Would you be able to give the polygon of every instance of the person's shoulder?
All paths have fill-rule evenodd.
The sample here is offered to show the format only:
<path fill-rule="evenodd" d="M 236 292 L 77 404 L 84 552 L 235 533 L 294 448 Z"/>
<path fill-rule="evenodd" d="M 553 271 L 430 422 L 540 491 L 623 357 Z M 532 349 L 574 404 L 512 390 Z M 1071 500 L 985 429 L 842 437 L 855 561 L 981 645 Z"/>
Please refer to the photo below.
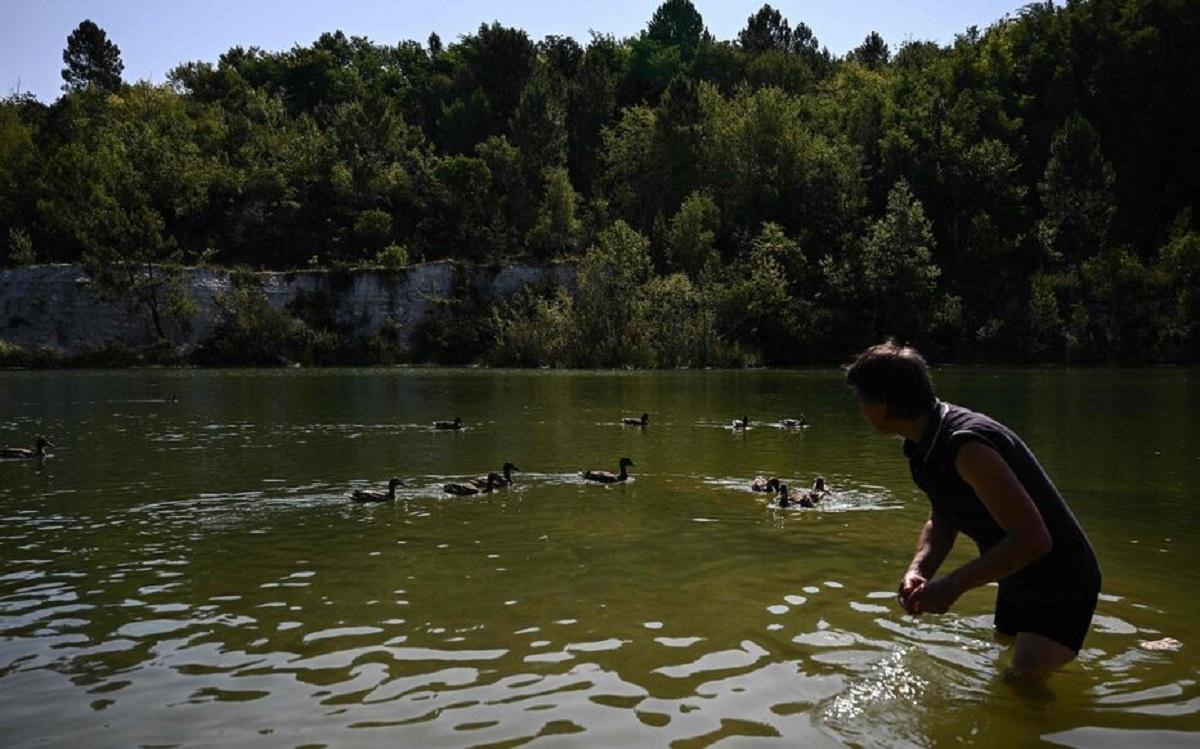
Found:
<path fill-rule="evenodd" d="M 952 456 L 967 442 L 979 442 L 1001 452 L 1004 444 L 1009 441 L 1011 433 L 1005 426 L 988 415 L 952 404 L 948 404 L 945 420 L 946 445 Z"/>

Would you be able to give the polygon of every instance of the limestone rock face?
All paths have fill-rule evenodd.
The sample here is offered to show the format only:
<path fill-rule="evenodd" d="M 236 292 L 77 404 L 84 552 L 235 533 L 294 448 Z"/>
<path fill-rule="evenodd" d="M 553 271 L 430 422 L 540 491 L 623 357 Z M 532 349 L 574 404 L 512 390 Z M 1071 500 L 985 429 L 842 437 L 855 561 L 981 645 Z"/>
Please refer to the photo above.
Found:
<path fill-rule="evenodd" d="M 269 304 L 284 309 L 302 294 L 311 295 L 333 310 L 338 323 L 365 337 L 386 329 L 398 332 L 401 344 L 406 346 L 435 299 L 452 297 L 466 286 L 488 303 L 501 301 L 532 284 L 547 282 L 571 290 L 574 282 L 573 264 L 470 266 L 448 261 L 415 264 L 397 272 L 366 270 L 349 273 L 324 271 L 267 272 L 256 273 Z M 150 314 L 96 294 L 88 277 L 78 265 L 49 265 L 0 270 L 0 340 L 27 349 L 50 349 L 67 356 L 115 345 L 139 348 L 156 342 Z M 210 336 L 222 320 L 216 297 L 232 289 L 232 271 L 191 268 L 183 270 L 184 283 L 198 311 L 185 326 L 172 329 L 172 341 L 185 351 L 196 346 Z"/>

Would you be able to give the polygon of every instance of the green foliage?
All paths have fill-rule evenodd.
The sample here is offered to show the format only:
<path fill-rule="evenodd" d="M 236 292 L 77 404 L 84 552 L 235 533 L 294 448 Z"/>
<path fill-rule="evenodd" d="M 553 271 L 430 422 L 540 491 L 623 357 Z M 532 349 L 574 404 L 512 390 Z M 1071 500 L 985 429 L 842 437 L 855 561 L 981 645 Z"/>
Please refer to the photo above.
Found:
<path fill-rule="evenodd" d="M 870 227 L 859 258 L 864 290 L 869 302 L 868 308 L 874 311 L 874 328 L 877 335 L 890 334 L 905 340 L 912 340 L 921 335 L 935 305 L 935 290 L 941 271 L 932 261 L 933 234 L 931 225 L 920 202 L 912 194 L 907 184 L 900 180 L 889 194 L 886 213 Z"/>
<path fill-rule="evenodd" d="M 106 32 L 90 20 L 83 20 L 69 36 L 62 57 L 65 66 L 62 71 L 64 91 L 79 91 L 94 88 L 101 91 L 116 92 L 122 85 L 121 75 L 124 67 L 118 46 L 108 40 Z"/>
<path fill-rule="evenodd" d="M 649 241 L 626 223 L 619 220 L 599 235 L 596 242 L 579 263 L 574 309 L 581 350 L 580 363 L 589 366 L 632 363 L 635 351 L 645 342 L 631 338 L 635 332 L 636 290 L 649 279 L 651 272 Z"/>
<path fill-rule="evenodd" d="M 336 343 L 331 334 L 317 332 L 287 312 L 271 305 L 256 278 L 248 272 L 240 272 L 233 275 L 230 290 L 219 295 L 215 299 L 223 317 L 212 335 L 194 352 L 193 360 L 202 365 L 266 366 L 296 363 L 326 363 L 332 361 Z"/>
<path fill-rule="evenodd" d="M 562 167 L 548 167 L 543 173 L 543 196 L 536 223 L 529 235 L 528 244 L 531 249 L 543 258 L 565 255 L 575 250 L 583 227 L 577 216 L 580 201 L 571 184 L 567 170 Z"/>
<path fill-rule="evenodd" d="M 488 356 L 490 363 L 503 366 L 531 367 L 540 366 L 569 366 L 573 364 L 576 351 L 573 299 L 563 289 L 540 289 L 529 286 L 509 300 L 494 307 L 491 312 L 491 328 L 496 331 L 497 343 Z"/>
<path fill-rule="evenodd" d="M 693 192 L 681 205 L 678 213 L 672 218 L 666 239 L 668 259 L 672 267 L 683 271 L 695 277 L 704 266 L 716 259 L 716 233 L 720 225 L 720 211 L 711 196 L 705 193 Z"/>
<path fill-rule="evenodd" d="M 667 48 L 677 48 L 683 60 L 688 61 L 692 59 L 705 31 L 703 19 L 690 0 L 666 0 L 654 12 L 645 31 L 645 37 L 658 43 Z"/>
<path fill-rule="evenodd" d="M 809 27 L 764 4 L 732 41 L 712 39 L 692 1 L 667 0 L 633 39 L 594 34 L 586 44 L 555 35 L 536 43 L 522 30 L 491 22 L 454 41 L 379 43 L 335 31 L 282 51 L 235 47 L 211 62 L 183 62 L 163 86 L 123 85 L 119 50 L 95 24 L 85 20 L 66 41 L 63 97 L 49 106 L 20 94 L 0 101 L 0 252 L 6 265 L 27 261 L 31 246 L 40 262 L 84 262 L 98 291 L 130 302 L 164 339 L 178 335 L 191 306 L 174 279 L 182 263 L 286 269 L 309 266 L 402 268 L 408 261 L 570 258 L 589 248 L 600 255 L 582 261 L 583 297 L 603 287 L 618 316 L 593 296 L 564 307 L 544 296 L 501 314 L 510 338 L 467 335 L 493 320 L 489 305 L 446 303 L 442 332 L 431 329 L 430 356 L 512 344 L 503 360 L 530 363 L 531 350 L 551 350 L 554 364 L 639 364 L 763 356 L 766 362 L 835 360 L 885 331 L 904 336 L 943 357 L 964 359 L 1195 362 L 1200 355 L 1192 218 L 1172 223 L 1200 202 L 1200 135 L 1186 106 L 1200 99 L 1200 77 L 1190 73 L 1200 5 L 1176 0 L 1109 0 L 1031 5 L 986 29 L 968 28 L 946 45 L 916 40 L 892 47 L 874 31 L 843 59 L 833 59 Z M 644 273 L 605 288 L 595 272 L 620 227 L 652 242 L 645 254 L 657 273 L 685 273 L 692 288 Z M 678 301 L 681 309 L 710 310 L 723 354 L 658 350 L 675 309 L 646 299 Z M 371 343 L 319 326 L 338 339 L 338 358 L 398 357 L 388 335 Z M 516 344 L 527 320 L 570 318 L 546 343 Z M 771 224 L 802 253 L 765 251 L 761 234 Z"/>
<path fill-rule="evenodd" d="M 407 250 L 403 245 L 390 244 L 382 250 L 377 253 L 374 259 L 375 265 L 394 272 L 404 269 L 409 263 L 409 255 Z"/>
<path fill-rule="evenodd" d="M 7 241 L 7 252 L 2 265 L 16 267 L 35 264 L 37 260 L 32 241 L 27 232 L 17 227 L 11 227 L 8 232 Z"/>
<path fill-rule="evenodd" d="M 1038 226 L 1038 235 L 1049 256 L 1054 260 L 1083 261 L 1105 249 L 1115 207 L 1112 194 L 1114 178 L 1113 168 L 1101 155 L 1098 134 L 1089 122 L 1078 114 L 1067 119 L 1054 138 L 1043 178 L 1038 187 L 1046 214 Z"/>

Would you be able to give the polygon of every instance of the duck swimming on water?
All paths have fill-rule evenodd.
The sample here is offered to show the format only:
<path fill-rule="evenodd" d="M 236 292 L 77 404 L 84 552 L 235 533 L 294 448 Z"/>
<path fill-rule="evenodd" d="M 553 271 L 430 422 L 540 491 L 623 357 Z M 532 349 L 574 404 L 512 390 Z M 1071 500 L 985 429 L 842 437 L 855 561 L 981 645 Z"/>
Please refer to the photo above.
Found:
<path fill-rule="evenodd" d="M 747 416 L 744 415 L 741 419 L 734 419 L 731 426 L 733 430 L 745 430 L 749 428 L 750 422 Z"/>
<path fill-rule="evenodd" d="M 604 484 L 612 484 L 626 481 L 629 477 L 627 469 L 635 465 L 629 457 L 622 457 L 619 462 L 619 474 L 615 474 L 606 471 L 588 470 L 580 472 L 581 477 L 588 481 Z"/>
<path fill-rule="evenodd" d="M 505 463 L 502 469 L 503 475 L 499 482 L 499 486 L 510 486 L 514 484 L 512 477 L 512 472 L 522 470 L 510 461 Z M 481 489 L 487 486 L 490 476 L 497 475 L 493 473 L 488 476 L 483 476 L 469 481 L 468 483 L 477 488 Z"/>
<path fill-rule="evenodd" d="M 643 413 L 640 418 L 632 417 L 623 417 L 621 422 L 623 426 L 647 427 L 650 417 L 648 413 Z"/>
<path fill-rule="evenodd" d="M 46 448 L 56 446 L 43 437 L 39 437 L 36 441 L 34 449 L 10 447 L 0 447 L 0 459 L 41 459 L 47 456 Z"/>
<path fill-rule="evenodd" d="M 435 421 L 433 425 L 435 429 L 444 430 L 461 430 L 463 427 L 463 422 L 461 418 L 456 416 L 453 421 Z"/>
<path fill-rule="evenodd" d="M 503 484 L 504 480 L 501 476 L 494 472 L 488 474 L 487 478 L 486 485 L 482 487 L 478 487 L 470 483 L 448 483 L 443 486 L 443 492 L 458 496 L 471 496 L 483 493 L 489 493 L 495 490 L 496 486 Z"/>
<path fill-rule="evenodd" d="M 391 501 L 395 501 L 396 486 L 407 486 L 399 478 L 393 478 L 389 480 L 387 492 L 372 490 L 355 490 L 349 495 L 353 502 L 368 502 L 377 503 Z"/>
<path fill-rule="evenodd" d="M 804 496 L 815 506 L 816 503 L 827 496 L 831 493 L 827 488 L 823 476 L 817 476 L 811 489 L 806 492 Z"/>
<path fill-rule="evenodd" d="M 753 481 L 751 485 L 752 492 L 777 492 L 780 484 L 780 479 L 773 477 L 768 479 L 758 475 Z"/>
<path fill-rule="evenodd" d="M 791 418 L 785 418 L 780 420 L 780 425 L 786 428 L 792 429 L 809 427 L 809 423 L 805 416 L 801 415 L 799 419 Z"/>

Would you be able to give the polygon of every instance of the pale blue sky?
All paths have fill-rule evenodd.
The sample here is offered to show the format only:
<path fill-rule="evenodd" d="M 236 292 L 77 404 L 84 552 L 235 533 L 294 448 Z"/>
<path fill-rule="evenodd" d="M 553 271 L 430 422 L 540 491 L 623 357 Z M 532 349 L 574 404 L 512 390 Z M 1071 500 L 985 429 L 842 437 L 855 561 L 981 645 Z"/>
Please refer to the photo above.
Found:
<path fill-rule="evenodd" d="M 19 86 L 48 102 L 58 97 L 61 84 L 61 55 L 67 36 L 82 19 L 92 18 L 121 48 L 126 80 L 148 79 L 159 83 L 176 64 L 192 60 L 213 61 L 233 45 L 278 50 L 312 42 L 320 33 L 337 29 L 390 45 L 406 38 L 424 41 L 433 30 L 447 43 L 491 20 L 526 30 L 536 40 L 548 34 L 569 35 L 585 43 L 590 29 L 625 37 L 641 31 L 661 0 L 604 0 L 579 4 L 556 0 L 45 0 L 0 0 L 0 95 L 9 95 Z M 782 0 L 770 3 L 794 23 L 802 20 L 812 28 L 822 44 L 838 55 L 858 45 L 871 30 L 878 30 L 894 50 L 907 40 L 918 39 L 946 43 L 971 24 L 982 28 L 1025 5 L 1028 0 Z M 711 32 L 719 39 L 732 39 L 763 0 L 693 0 Z"/>

